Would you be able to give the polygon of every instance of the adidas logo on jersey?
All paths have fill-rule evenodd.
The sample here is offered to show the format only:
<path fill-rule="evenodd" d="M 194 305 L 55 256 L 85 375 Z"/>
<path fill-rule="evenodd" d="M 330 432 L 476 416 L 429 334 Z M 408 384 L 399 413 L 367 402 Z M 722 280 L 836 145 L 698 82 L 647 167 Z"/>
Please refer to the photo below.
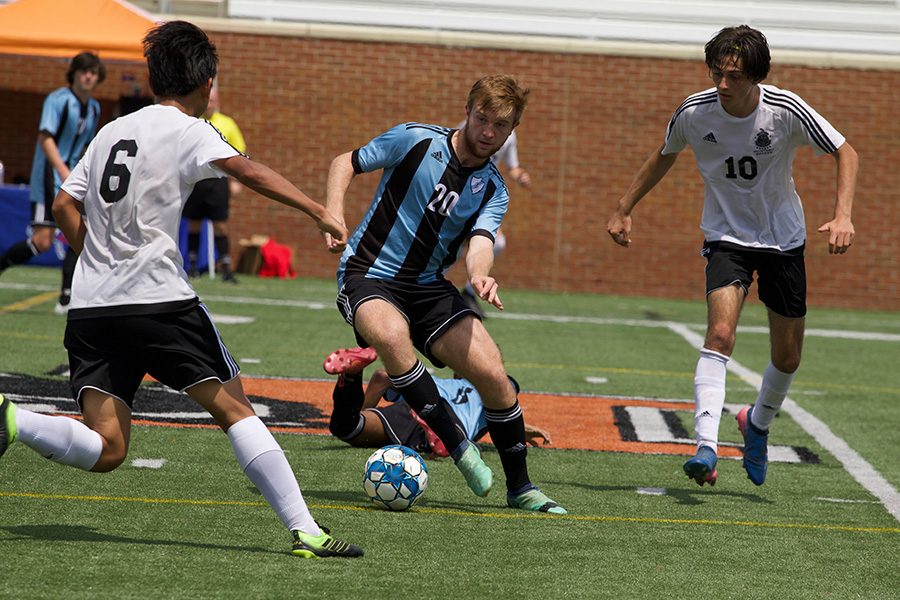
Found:
<path fill-rule="evenodd" d="M 717 144 L 717 140 L 713 132 L 709 132 L 707 135 L 702 138 L 705 141 L 715 144 Z"/>
<path fill-rule="evenodd" d="M 436 151 L 431 154 L 432 157 L 440 162 L 444 161 L 443 160 L 442 153 L 441 151 Z"/>

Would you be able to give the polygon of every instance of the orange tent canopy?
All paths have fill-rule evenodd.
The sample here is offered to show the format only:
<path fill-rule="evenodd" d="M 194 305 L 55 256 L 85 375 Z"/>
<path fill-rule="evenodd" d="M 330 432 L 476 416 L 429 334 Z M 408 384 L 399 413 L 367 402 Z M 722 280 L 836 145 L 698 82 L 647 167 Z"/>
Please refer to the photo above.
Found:
<path fill-rule="evenodd" d="M 9 54 L 65 57 L 69 58 L 85 50 L 93 51 L 105 60 L 144 61 L 141 41 L 148 30 L 156 24 L 149 14 L 121 0 L 19 0 L 0 7 L 0 54 Z"/>

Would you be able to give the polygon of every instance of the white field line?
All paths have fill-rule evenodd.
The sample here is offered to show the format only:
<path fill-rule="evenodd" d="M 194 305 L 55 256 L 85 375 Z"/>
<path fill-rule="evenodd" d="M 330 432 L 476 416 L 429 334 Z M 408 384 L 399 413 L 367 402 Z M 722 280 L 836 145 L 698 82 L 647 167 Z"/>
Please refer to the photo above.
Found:
<path fill-rule="evenodd" d="M 501 312 L 492 311 L 489 318 L 544 322 L 662 328 L 669 328 L 671 322 L 663 321 L 576 316 Z M 200 300 L 222 303 L 268 306 L 281 306 L 319 310 L 335 308 L 334 303 L 329 302 L 232 296 L 204 295 Z M 806 330 L 805 336 L 893 342 L 900 342 L 900 334 L 811 328 Z M 0 283 L 0 289 L 18 289 L 40 291 L 56 290 L 53 286 L 17 283 Z M 768 328 L 760 326 L 739 326 L 737 331 L 745 333 L 768 334 Z M 692 330 L 705 331 L 706 324 L 683 324 Z"/>
<path fill-rule="evenodd" d="M 826 424 L 791 400 L 786 396 L 781 409 L 795 421 L 824 448 L 835 457 L 858 483 L 880 501 L 894 518 L 900 521 L 900 493 L 860 455 L 841 438 L 834 434 Z M 762 379 L 761 375 L 745 367 L 733 359 L 728 362 L 727 369 L 737 375 L 748 384 L 759 390 Z M 682 324 L 670 323 L 669 328 L 698 350 L 702 347 L 704 338 Z"/>

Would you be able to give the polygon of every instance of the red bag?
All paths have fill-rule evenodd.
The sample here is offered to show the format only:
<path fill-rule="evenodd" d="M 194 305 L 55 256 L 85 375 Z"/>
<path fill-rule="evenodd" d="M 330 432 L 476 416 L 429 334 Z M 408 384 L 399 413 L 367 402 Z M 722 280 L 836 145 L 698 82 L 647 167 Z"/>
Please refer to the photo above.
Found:
<path fill-rule="evenodd" d="M 297 274 L 292 265 L 292 251 L 290 247 L 277 243 L 273 240 L 270 240 L 260 248 L 262 259 L 262 265 L 259 271 L 259 277 L 297 278 Z"/>

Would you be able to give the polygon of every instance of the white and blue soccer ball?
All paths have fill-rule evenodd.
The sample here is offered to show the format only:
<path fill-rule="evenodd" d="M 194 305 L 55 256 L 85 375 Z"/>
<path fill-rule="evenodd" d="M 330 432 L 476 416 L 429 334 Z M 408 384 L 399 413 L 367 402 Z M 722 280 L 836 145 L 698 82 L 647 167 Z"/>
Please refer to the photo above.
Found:
<path fill-rule="evenodd" d="M 363 484 L 366 494 L 379 507 L 394 511 L 404 511 L 413 506 L 426 490 L 428 483 L 428 472 L 426 464 L 416 451 L 401 445 L 390 445 L 376 450 L 368 459 L 365 466 Z"/>

